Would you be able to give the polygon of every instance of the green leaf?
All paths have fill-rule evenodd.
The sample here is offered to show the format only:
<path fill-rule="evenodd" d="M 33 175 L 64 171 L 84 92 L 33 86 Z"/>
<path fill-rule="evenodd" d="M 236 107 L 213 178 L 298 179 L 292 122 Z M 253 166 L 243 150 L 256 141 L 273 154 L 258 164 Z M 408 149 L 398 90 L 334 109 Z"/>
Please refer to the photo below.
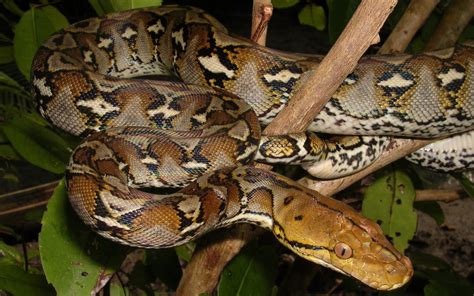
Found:
<path fill-rule="evenodd" d="M 13 46 L 0 46 L 0 64 L 4 64 L 9 63 L 14 61 L 13 48 Z"/>
<path fill-rule="evenodd" d="M 430 282 L 423 288 L 424 296 L 448 296 L 450 295 L 449 290 L 448 290 L 444 287 L 439 285 L 439 284 L 432 282 Z"/>
<path fill-rule="evenodd" d="M 361 0 L 326 0 L 329 9 L 328 16 L 328 27 L 329 39 L 332 44 L 335 42 L 347 24 L 357 8 Z"/>
<path fill-rule="evenodd" d="M 5 113 L 13 108 L 18 107 L 25 110 L 29 110 L 32 109 L 31 95 L 22 87 L 14 80 L 4 73 L 0 71 L 0 113 L 5 117 Z"/>
<path fill-rule="evenodd" d="M 114 282 L 110 283 L 110 296 L 126 296 L 130 295 L 128 288 L 123 286 L 118 283 L 112 283 Z"/>
<path fill-rule="evenodd" d="M 22 159 L 20 155 L 15 151 L 11 145 L 7 144 L 0 144 L 0 159 L 13 160 L 20 160 Z"/>
<path fill-rule="evenodd" d="M 43 216 L 42 227 L 39 237 L 39 245 L 42 264 L 47 279 L 54 287 L 58 295 L 90 295 L 93 290 L 111 275 L 118 270 L 127 253 L 128 248 L 104 239 L 95 234 L 82 223 L 69 204 L 63 179 L 57 187 L 48 203 L 47 210 Z"/>
<path fill-rule="evenodd" d="M 49 129 L 40 125 L 25 117 L 16 117 L 1 125 L 2 130 L 18 154 L 31 163 L 48 171 L 59 174 L 63 172 L 72 150 L 68 145 L 68 143 L 55 133 Z"/>
<path fill-rule="evenodd" d="M 438 202 L 434 201 L 420 201 L 414 203 L 414 207 L 418 210 L 428 215 L 434 219 L 438 225 L 442 225 L 444 223 L 445 217 L 442 209 Z"/>
<path fill-rule="evenodd" d="M 12 13 L 16 15 L 21 17 L 24 13 L 24 11 L 20 9 L 17 5 L 14 0 L 2 0 L 0 3 L 8 10 Z"/>
<path fill-rule="evenodd" d="M 432 295 L 473 295 L 474 291 L 474 287 L 465 279 L 453 271 L 449 264 L 448 264 L 439 258 L 429 254 L 418 252 L 410 251 L 409 256 L 416 268 L 416 276 L 429 281 L 428 287 L 424 288 L 428 290 L 428 293 L 437 293 L 432 289 L 436 288 L 440 293 L 444 291 L 449 291 L 449 294 L 429 294 Z"/>
<path fill-rule="evenodd" d="M 185 261 L 188 262 L 190 261 L 193 253 L 195 249 L 196 245 L 194 242 L 191 242 L 184 245 L 181 245 L 174 248 L 177 255 L 180 259 Z"/>
<path fill-rule="evenodd" d="M 159 6 L 162 4 L 162 0 L 99 0 L 100 3 L 102 3 L 102 7 L 106 7 L 109 6 L 112 7 L 113 11 L 120 11 L 138 8 Z M 110 3 L 107 6 L 106 2 Z"/>
<path fill-rule="evenodd" d="M 0 261 L 0 291 L 5 291 L 13 295 L 54 295 L 54 291 L 47 283 L 43 275 L 31 274 L 27 273 L 21 268 L 13 264 L 6 262 Z"/>
<path fill-rule="evenodd" d="M 110 5 L 109 1 L 107 0 L 89 0 L 89 2 L 94 9 L 97 14 L 97 15 L 101 16 L 109 12 L 112 12 L 113 10 L 113 9 Z M 109 5 L 111 7 L 104 7 L 105 5 Z"/>
<path fill-rule="evenodd" d="M 409 256 L 413 263 L 417 268 L 417 269 L 424 270 L 428 269 L 441 270 L 450 269 L 450 268 L 449 264 L 448 264 L 440 258 L 432 255 L 430 254 L 419 252 L 414 251 L 410 251 Z"/>
<path fill-rule="evenodd" d="M 325 12 L 322 6 L 317 5 L 313 4 L 307 4 L 298 14 L 298 18 L 300 23 L 304 25 L 308 25 L 313 27 L 320 31 L 324 30 L 326 25 L 326 17 Z"/>
<path fill-rule="evenodd" d="M 222 272 L 218 288 L 218 294 L 223 296 L 232 295 L 271 295 L 277 270 L 278 260 L 277 254 L 273 246 L 260 246 L 255 242 L 250 244 L 231 261 Z"/>
<path fill-rule="evenodd" d="M 8 245 L 2 241 L 0 241 L 0 263 L 5 262 L 17 265 L 19 267 L 23 267 L 24 265 L 23 257 L 22 255 L 15 247 Z"/>
<path fill-rule="evenodd" d="M 415 190 L 409 177 L 401 171 L 394 171 L 388 175 L 380 178 L 367 188 L 362 205 L 362 211 L 363 215 L 377 222 L 381 227 L 385 234 L 391 238 L 395 247 L 402 253 L 408 246 L 408 241 L 413 238 L 416 229 L 417 217 L 413 208 L 413 204 L 415 197 Z"/>
<path fill-rule="evenodd" d="M 40 7 L 34 7 L 24 13 L 15 29 L 14 44 L 14 54 L 17 65 L 20 70 L 28 80 L 30 77 L 30 70 L 34 55 L 41 44 L 52 34 L 69 25 L 67 20 L 54 6 L 42 6 Z"/>
<path fill-rule="evenodd" d="M 299 3 L 301 1 L 299 0 L 272 0 L 272 3 L 273 7 L 278 9 L 287 8 L 291 7 Z"/>
<path fill-rule="evenodd" d="M 453 176 L 458 180 L 465 191 L 471 198 L 474 198 L 474 183 L 473 183 L 462 173 L 452 173 Z"/>

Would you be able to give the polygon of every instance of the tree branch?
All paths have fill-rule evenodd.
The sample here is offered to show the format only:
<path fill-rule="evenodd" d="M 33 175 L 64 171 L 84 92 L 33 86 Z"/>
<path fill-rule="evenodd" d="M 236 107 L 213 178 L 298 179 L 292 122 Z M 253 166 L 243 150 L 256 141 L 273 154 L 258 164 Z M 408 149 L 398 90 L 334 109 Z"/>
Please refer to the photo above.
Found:
<path fill-rule="evenodd" d="M 266 44 L 266 39 L 268 24 L 272 16 L 273 12 L 273 7 L 270 0 L 254 0 L 253 3 L 252 16 L 251 39 L 260 45 L 265 46 Z"/>
<path fill-rule="evenodd" d="M 467 26 L 474 15 L 474 0 L 454 0 L 444 13 L 439 24 L 427 43 L 425 47 L 426 51 L 448 48 L 454 46 L 465 27 Z"/>
<path fill-rule="evenodd" d="M 395 6 L 397 2 L 396 0 L 376 1 L 378 0 L 366 0 L 361 2 L 347 26 L 329 52 L 318 66 L 313 74 L 291 99 L 286 108 L 279 113 L 269 126 L 265 129 L 264 134 L 271 135 L 300 132 L 304 131 L 331 97 L 346 77 L 352 72 L 360 58 L 363 55 L 370 45 L 379 40 L 378 33 L 384 22 Z"/>
<path fill-rule="evenodd" d="M 425 22 L 433 10 L 439 2 L 439 0 L 412 0 L 405 11 L 403 15 L 379 51 L 379 54 L 388 54 L 392 53 L 403 52 L 413 38 L 415 34 Z"/>

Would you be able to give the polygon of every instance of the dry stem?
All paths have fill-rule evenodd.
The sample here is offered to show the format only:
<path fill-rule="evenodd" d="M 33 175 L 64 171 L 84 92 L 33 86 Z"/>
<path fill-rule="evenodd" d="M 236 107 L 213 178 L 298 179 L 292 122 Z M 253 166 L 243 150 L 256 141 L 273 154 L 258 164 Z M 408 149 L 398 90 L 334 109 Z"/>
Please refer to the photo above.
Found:
<path fill-rule="evenodd" d="M 427 190 L 416 190 L 416 201 L 438 201 L 449 202 L 460 199 L 461 195 L 459 191 L 451 190 L 429 189 L 425 189 Z"/>

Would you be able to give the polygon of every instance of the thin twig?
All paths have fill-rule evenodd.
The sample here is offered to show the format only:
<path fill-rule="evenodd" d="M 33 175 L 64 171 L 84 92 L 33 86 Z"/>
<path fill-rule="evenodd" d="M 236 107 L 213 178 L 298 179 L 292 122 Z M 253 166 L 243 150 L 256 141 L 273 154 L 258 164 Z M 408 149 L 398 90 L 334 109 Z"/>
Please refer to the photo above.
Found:
<path fill-rule="evenodd" d="M 416 190 L 416 201 L 438 201 L 449 202 L 453 201 L 458 200 L 462 197 L 459 191 L 451 190 L 431 189 L 427 189 L 425 190 Z"/>
<path fill-rule="evenodd" d="M 0 218 L 8 216 L 13 216 L 31 209 L 46 205 L 52 193 L 59 183 L 58 181 L 51 182 L 32 187 L 27 188 L 12 192 L 7 193 L 0 195 Z"/>

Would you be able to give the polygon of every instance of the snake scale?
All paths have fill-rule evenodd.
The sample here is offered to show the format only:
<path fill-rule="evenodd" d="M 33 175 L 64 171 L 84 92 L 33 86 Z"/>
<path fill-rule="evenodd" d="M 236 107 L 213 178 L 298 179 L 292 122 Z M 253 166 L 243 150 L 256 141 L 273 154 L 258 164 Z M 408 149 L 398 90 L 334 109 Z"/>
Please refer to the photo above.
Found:
<path fill-rule="evenodd" d="M 320 58 L 284 53 L 259 46 L 247 40 L 230 35 L 218 21 L 199 9 L 179 6 L 164 6 L 116 13 L 79 22 L 53 35 L 40 47 L 33 61 L 32 84 L 41 114 L 56 126 L 70 133 L 86 138 L 74 151 L 66 171 L 67 189 L 71 204 L 83 221 L 101 235 L 124 244 L 147 248 L 171 247 L 188 242 L 209 231 L 236 223 L 252 223 L 272 231 L 279 241 L 301 257 L 356 278 L 375 289 L 390 290 L 405 284 L 414 273 L 410 261 L 395 249 L 384 236 L 379 226 L 344 204 L 308 189 L 285 177 L 250 166 L 254 160 L 301 164 L 316 175 L 325 167 L 332 167 L 340 174 L 347 174 L 370 163 L 385 146 L 385 137 L 370 137 L 376 135 L 389 135 L 415 137 L 435 137 L 470 131 L 474 121 L 473 46 L 467 45 L 439 52 L 414 56 L 367 57 L 347 78 L 311 126 L 309 130 L 363 136 L 324 141 L 312 133 L 267 137 L 260 135 L 260 126 L 269 123 L 310 75 Z M 149 187 L 185 187 L 173 194 L 157 195 L 139 189 Z M 185 83 L 146 79 L 147 75 L 175 75 Z M 466 155 L 464 166 L 469 166 L 473 157 L 468 147 L 464 151 Z M 421 153 L 419 159 L 428 162 Z"/>

